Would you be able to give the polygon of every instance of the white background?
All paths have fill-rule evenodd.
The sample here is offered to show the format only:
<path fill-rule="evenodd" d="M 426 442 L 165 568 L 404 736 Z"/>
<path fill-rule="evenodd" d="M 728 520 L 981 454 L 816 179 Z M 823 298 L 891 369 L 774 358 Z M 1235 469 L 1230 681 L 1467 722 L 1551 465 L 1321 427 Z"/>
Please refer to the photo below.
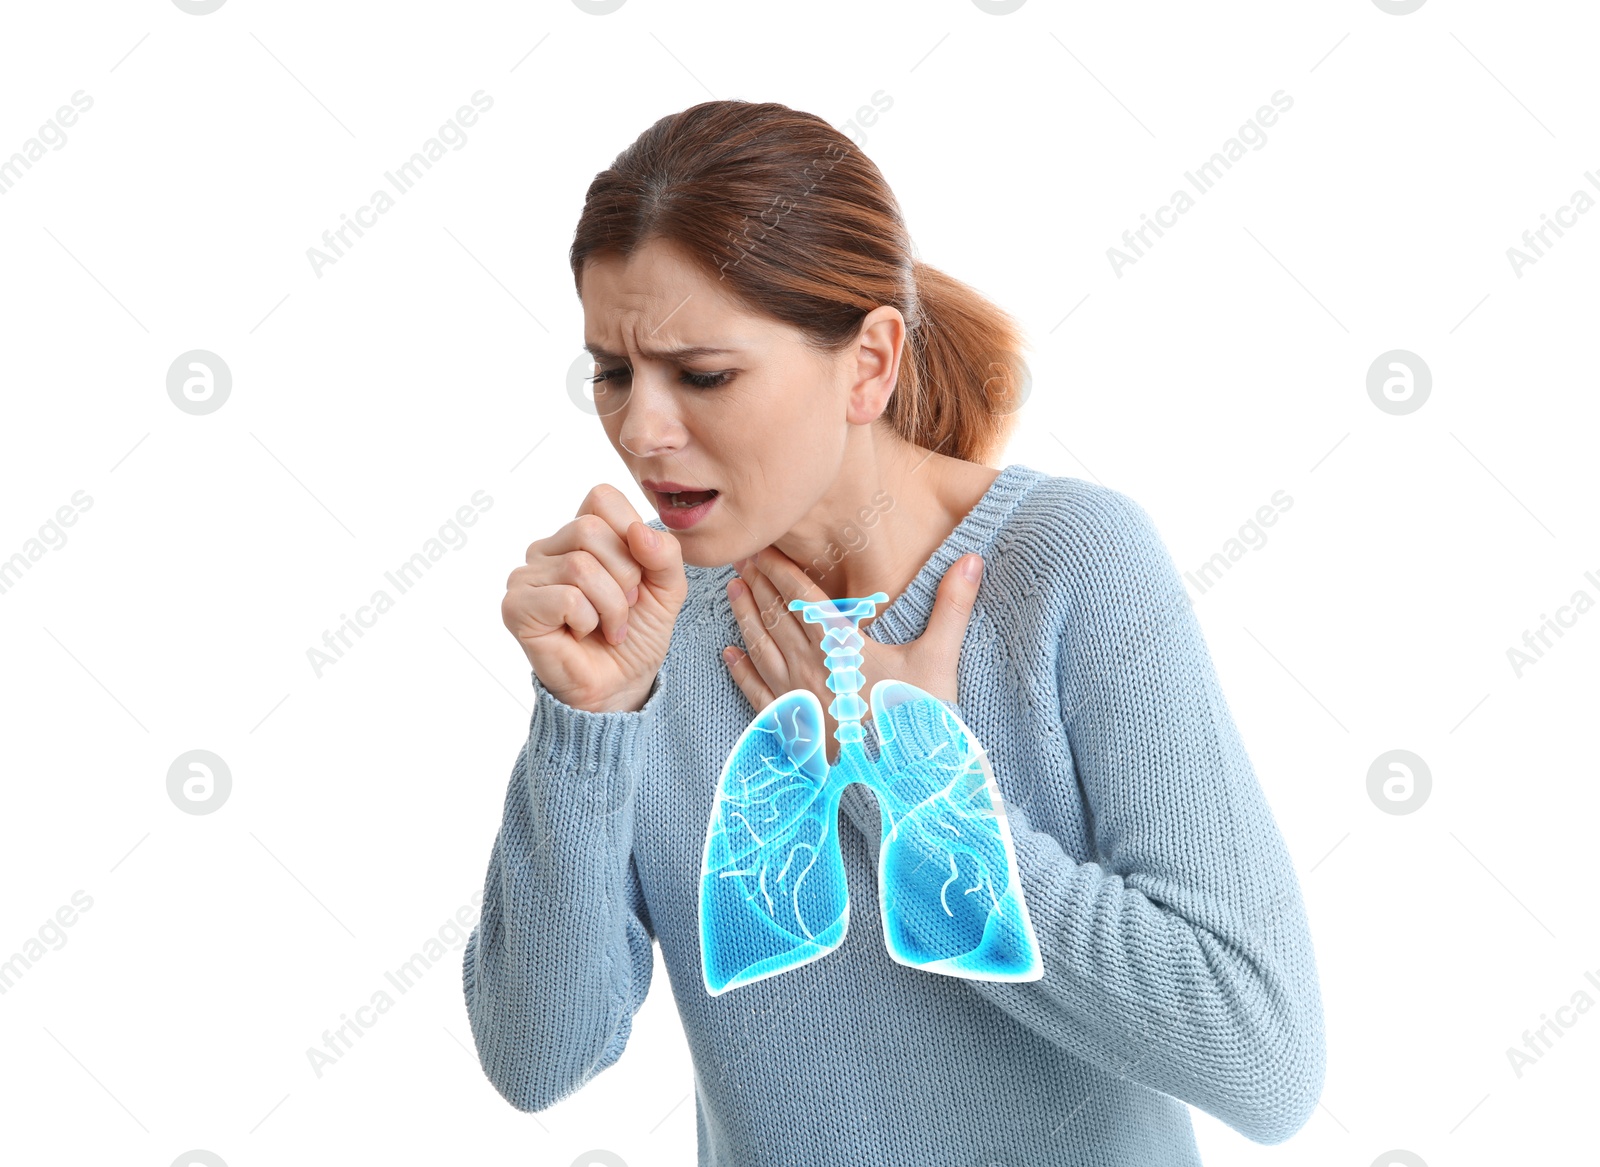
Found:
<path fill-rule="evenodd" d="M 1403 1148 L 1431 1167 L 1593 1156 L 1600 1008 L 1586 1013 L 1520 1078 L 1505 1053 L 1600 973 L 1593 856 L 1597 608 L 1517 676 L 1506 652 L 1581 589 L 1598 602 L 1593 321 L 1600 214 L 1586 214 L 1519 276 L 1506 253 L 1598 173 L 1591 6 L 1430 2 L 1407 16 L 1349 3 L 1067 7 L 1034 0 L 1001 17 L 961 0 L 895 5 L 630 2 L 602 17 L 563 2 L 432 5 L 233 2 L 196 17 L 163 0 L 7 6 L 0 30 L 0 157 L 9 156 L 81 89 L 94 105 L 0 200 L 4 415 L 0 435 L 0 559 L 21 551 L 79 490 L 93 503 L 0 598 L 7 778 L 0 813 L 0 960 L 21 949 L 80 890 L 93 904 L 0 999 L 0 1161 L 166 1165 L 197 1147 L 229 1164 L 580 1162 L 600 1147 L 636 1166 L 694 1161 L 693 1072 L 662 968 L 621 1062 L 548 1113 L 516 1113 L 479 1071 L 461 998 L 459 945 L 319 1077 L 306 1054 L 478 893 L 532 698 L 527 661 L 499 620 L 505 576 L 602 479 L 634 490 L 596 422 L 565 395 L 583 324 L 565 255 L 588 181 L 655 119 L 712 97 L 780 101 L 843 126 L 881 90 L 893 106 L 856 137 L 898 194 L 921 255 L 1017 314 L 1031 335 L 1033 391 L 1005 461 L 1106 483 L 1148 508 L 1182 570 L 1198 568 L 1280 489 L 1294 500 L 1268 535 L 1195 602 L 1231 705 L 1303 881 L 1324 993 L 1330 1057 L 1322 1105 L 1289 1144 L 1264 1149 L 1196 1111 L 1206 1163 L 1374 1164 Z M 494 99 L 468 137 L 320 278 L 305 255 L 479 89 Z M 306 654 L 481 489 L 494 501 L 468 536 L 320 678 Z M 1294 106 L 1139 262 L 1116 275 L 1105 254 L 1281 89 Z M 215 351 L 232 370 L 232 396 L 205 417 L 178 410 L 165 390 L 168 365 L 191 348 Z M 1390 415 L 1367 396 L 1367 367 L 1390 349 L 1411 350 L 1432 370 L 1433 392 L 1415 413 Z M 182 814 L 167 793 L 168 766 L 195 748 L 225 759 L 233 791 L 216 814 Z M 1433 792 L 1413 814 L 1385 814 L 1367 794 L 1368 766 L 1391 748 L 1425 759 Z"/>

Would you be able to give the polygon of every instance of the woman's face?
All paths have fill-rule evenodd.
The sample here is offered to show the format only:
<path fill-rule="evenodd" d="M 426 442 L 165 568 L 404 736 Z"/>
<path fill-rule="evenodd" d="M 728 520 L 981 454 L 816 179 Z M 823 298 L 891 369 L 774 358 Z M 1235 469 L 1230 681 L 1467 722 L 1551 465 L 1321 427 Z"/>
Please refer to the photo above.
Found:
<path fill-rule="evenodd" d="M 854 351 L 832 361 L 806 347 L 798 330 L 768 317 L 751 315 L 728 294 L 720 280 L 687 261 L 673 245 L 656 240 L 626 258 L 593 258 L 585 264 L 581 282 L 586 346 L 596 360 L 595 403 L 610 442 L 682 546 L 684 562 L 700 566 L 724 565 L 773 543 L 802 523 L 840 478 L 853 417 L 862 415 L 852 404 L 861 366 Z M 649 488 L 650 481 L 717 491 L 708 505 L 675 510 L 668 495 Z"/>

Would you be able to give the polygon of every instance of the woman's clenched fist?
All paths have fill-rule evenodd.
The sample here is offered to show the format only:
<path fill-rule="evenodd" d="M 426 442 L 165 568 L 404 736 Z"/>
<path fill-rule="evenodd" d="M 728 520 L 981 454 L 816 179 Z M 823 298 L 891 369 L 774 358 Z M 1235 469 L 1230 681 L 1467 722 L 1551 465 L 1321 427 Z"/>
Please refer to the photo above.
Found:
<path fill-rule="evenodd" d="M 688 589 L 679 541 L 670 533 L 647 527 L 621 490 L 600 483 L 586 495 L 576 517 L 547 538 L 531 543 L 525 563 L 511 572 L 502 606 L 502 620 L 518 641 L 545 690 L 569 706 L 594 712 L 641 709 L 667 654 L 672 630 Z"/>

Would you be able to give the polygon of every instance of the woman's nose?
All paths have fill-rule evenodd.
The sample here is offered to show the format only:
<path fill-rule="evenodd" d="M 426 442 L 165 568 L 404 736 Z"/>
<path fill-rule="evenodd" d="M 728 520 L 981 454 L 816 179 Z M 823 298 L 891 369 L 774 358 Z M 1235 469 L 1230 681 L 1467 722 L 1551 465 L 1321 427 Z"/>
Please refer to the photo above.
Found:
<path fill-rule="evenodd" d="M 642 458 L 662 452 L 675 450 L 682 445 L 683 428 L 671 416 L 649 407 L 641 408 L 637 399 L 631 401 L 622 415 L 622 426 L 618 433 L 618 440 L 627 451 Z"/>
<path fill-rule="evenodd" d="M 631 453 L 640 456 L 673 451 L 682 445 L 684 431 L 672 408 L 670 392 L 658 388 L 640 384 L 637 376 L 627 403 L 621 413 L 622 421 L 619 431 L 619 442 Z"/>

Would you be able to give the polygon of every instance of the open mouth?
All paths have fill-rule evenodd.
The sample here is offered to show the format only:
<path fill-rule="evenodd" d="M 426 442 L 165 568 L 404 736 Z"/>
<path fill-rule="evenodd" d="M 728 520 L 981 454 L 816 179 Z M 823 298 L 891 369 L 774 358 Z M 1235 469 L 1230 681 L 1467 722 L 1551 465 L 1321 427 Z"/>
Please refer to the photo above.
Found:
<path fill-rule="evenodd" d="M 719 492 L 715 490 L 702 490 L 704 491 L 655 492 L 667 507 L 678 509 L 688 509 L 699 505 L 716 496 Z"/>

